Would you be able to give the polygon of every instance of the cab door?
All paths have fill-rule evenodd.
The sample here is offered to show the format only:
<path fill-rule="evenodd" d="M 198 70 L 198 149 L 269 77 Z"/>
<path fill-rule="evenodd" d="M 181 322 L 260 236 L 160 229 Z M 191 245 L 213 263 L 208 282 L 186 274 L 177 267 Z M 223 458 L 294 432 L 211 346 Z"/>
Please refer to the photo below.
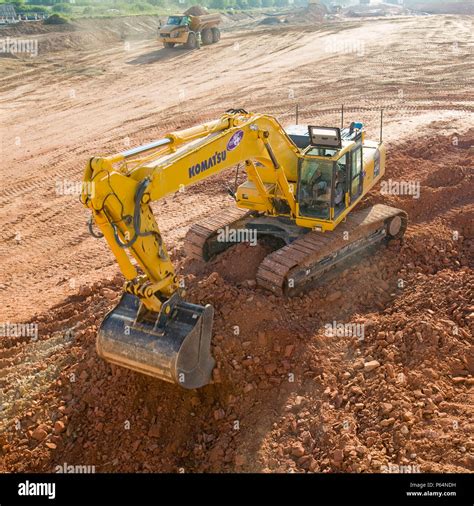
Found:
<path fill-rule="evenodd" d="M 351 152 L 351 172 L 350 187 L 350 191 L 351 203 L 355 200 L 361 195 L 363 186 L 363 173 L 362 166 L 363 162 L 362 151 L 362 146 L 358 144 Z"/>

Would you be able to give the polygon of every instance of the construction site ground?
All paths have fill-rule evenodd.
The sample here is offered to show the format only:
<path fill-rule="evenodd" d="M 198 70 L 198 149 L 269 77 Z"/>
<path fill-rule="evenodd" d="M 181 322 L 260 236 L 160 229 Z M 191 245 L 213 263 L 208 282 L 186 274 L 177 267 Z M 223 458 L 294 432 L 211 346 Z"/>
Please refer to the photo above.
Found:
<path fill-rule="evenodd" d="M 60 465 L 93 466 L 97 472 L 252 472 L 376 472 L 396 470 L 463 472 L 474 470 L 472 387 L 474 370 L 473 321 L 473 171 L 472 18 L 450 15 L 342 20 L 315 26 L 292 25 L 224 31 L 221 42 L 197 51 L 161 49 L 148 25 L 131 37 L 128 31 L 107 30 L 107 20 L 90 20 L 91 30 L 60 31 L 39 35 L 39 56 L 0 58 L 0 114 L 2 167 L 0 171 L 0 323 L 38 323 L 38 338 L 12 335 L 0 338 L 0 471 L 55 472 Z M 216 308 L 212 349 L 217 362 L 213 384 L 193 392 L 106 363 L 96 356 L 95 334 L 105 313 L 119 300 L 123 278 L 105 242 L 90 237 L 86 224 L 90 214 L 66 188 L 80 183 L 86 160 L 95 155 L 117 152 L 160 138 L 164 133 L 215 118 L 231 106 L 273 114 L 285 125 L 294 123 L 297 103 L 300 123 L 338 125 L 340 103 L 346 104 L 346 122 L 363 121 L 369 137 L 378 138 L 379 108 L 384 107 L 384 137 L 388 150 L 386 181 L 419 183 L 420 195 L 383 194 L 379 185 L 360 206 L 383 203 L 406 210 L 410 219 L 405 239 L 375 252 L 304 295 L 290 299 L 276 297 L 255 287 L 255 269 L 265 253 L 260 246 L 238 245 L 206 266 L 186 261 L 181 244 L 190 225 L 232 204 L 225 187 L 234 183 L 233 170 L 172 196 L 153 207 L 179 274 L 185 278 L 190 302 L 210 303 Z M 363 324 L 364 336 L 327 331 L 334 324 Z"/>

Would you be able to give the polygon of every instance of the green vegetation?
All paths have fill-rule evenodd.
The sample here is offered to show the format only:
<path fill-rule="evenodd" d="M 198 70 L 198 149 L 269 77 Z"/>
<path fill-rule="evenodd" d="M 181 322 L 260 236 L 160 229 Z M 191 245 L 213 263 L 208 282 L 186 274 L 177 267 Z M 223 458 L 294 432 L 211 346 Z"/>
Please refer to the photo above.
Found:
<path fill-rule="evenodd" d="M 73 9 L 71 4 L 67 3 L 58 3 L 54 5 L 53 4 L 52 10 L 53 12 L 58 13 L 65 13 L 69 14 L 73 12 Z"/>
<path fill-rule="evenodd" d="M 225 11 L 229 13 L 251 10 L 286 7 L 290 5 L 299 6 L 306 5 L 308 0 L 196 0 L 0 0 L 0 3 L 9 3 L 14 4 L 17 12 L 22 14 L 35 13 L 64 14 L 71 18 L 86 17 L 110 17 L 126 15 L 146 14 L 151 15 L 165 15 L 173 13 L 181 13 L 193 5 L 200 5 L 211 10 Z"/>
<path fill-rule="evenodd" d="M 68 19 L 64 16 L 60 14 L 54 13 L 45 20 L 44 23 L 47 24 L 51 25 L 64 24 L 68 23 Z"/>

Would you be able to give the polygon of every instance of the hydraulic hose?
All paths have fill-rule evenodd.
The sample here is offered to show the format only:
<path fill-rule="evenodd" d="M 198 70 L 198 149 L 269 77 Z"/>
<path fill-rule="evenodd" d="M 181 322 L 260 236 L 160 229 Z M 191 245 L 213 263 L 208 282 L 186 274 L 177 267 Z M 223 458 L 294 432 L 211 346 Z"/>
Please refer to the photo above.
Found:
<path fill-rule="evenodd" d="M 159 254 L 162 259 L 167 259 L 162 249 L 162 239 L 160 234 L 154 231 L 141 232 L 141 208 L 140 208 L 143 196 L 151 181 L 149 178 L 146 178 L 140 182 L 134 198 L 134 205 L 135 203 L 133 221 L 134 235 L 130 241 L 125 243 L 120 239 L 116 225 L 113 224 L 114 238 L 119 246 L 124 249 L 131 247 L 139 237 L 144 237 L 152 235 L 156 235 L 158 240 L 159 250 Z"/>
<path fill-rule="evenodd" d="M 114 237 L 117 243 L 120 247 L 124 249 L 129 248 L 133 245 L 140 236 L 147 236 L 153 234 L 153 232 L 146 232 L 144 233 L 140 232 L 141 222 L 141 211 L 140 207 L 142 198 L 150 182 L 149 178 L 145 178 L 139 185 L 136 193 L 134 199 L 134 205 L 135 203 L 133 219 L 134 236 L 128 242 L 124 242 L 120 239 L 116 225 L 112 224 L 113 229 L 114 233 Z"/>

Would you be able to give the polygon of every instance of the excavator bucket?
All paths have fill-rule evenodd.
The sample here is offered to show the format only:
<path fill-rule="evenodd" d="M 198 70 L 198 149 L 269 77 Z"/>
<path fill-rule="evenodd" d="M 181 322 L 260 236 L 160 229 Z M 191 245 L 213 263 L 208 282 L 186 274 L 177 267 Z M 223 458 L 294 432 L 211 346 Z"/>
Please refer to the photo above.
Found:
<path fill-rule="evenodd" d="M 213 309 L 211 305 L 202 306 L 189 303 L 179 298 L 165 304 L 160 314 L 144 311 L 137 296 L 125 293 L 116 307 L 105 318 L 97 335 L 97 349 L 99 356 L 112 363 L 191 389 L 201 387 L 209 383 L 215 363 L 210 351 L 213 317 Z"/>

